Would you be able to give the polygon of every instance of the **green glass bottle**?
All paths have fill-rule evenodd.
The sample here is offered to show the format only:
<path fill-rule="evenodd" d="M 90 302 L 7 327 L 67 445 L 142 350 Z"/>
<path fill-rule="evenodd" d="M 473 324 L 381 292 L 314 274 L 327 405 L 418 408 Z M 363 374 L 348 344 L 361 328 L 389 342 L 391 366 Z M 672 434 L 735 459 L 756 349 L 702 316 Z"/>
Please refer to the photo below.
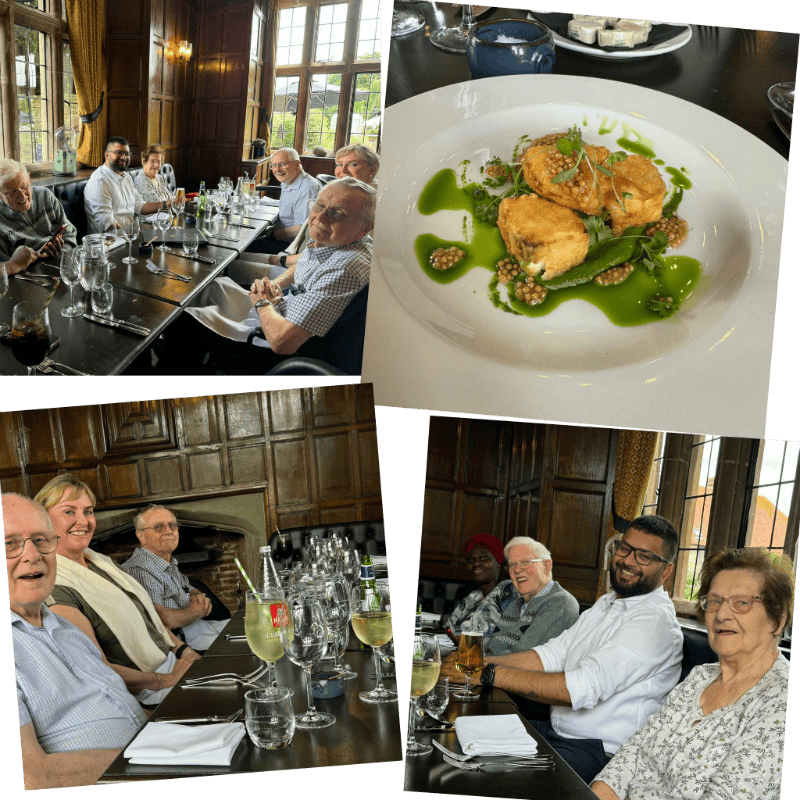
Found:
<path fill-rule="evenodd" d="M 361 572 L 360 576 L 361 584 L 361 611 L 371 611 L 380 608 L 380 603 L 375 578 L 374 569 L 371 555 L 366 554 L 362 557 L 361 564 Z"/>

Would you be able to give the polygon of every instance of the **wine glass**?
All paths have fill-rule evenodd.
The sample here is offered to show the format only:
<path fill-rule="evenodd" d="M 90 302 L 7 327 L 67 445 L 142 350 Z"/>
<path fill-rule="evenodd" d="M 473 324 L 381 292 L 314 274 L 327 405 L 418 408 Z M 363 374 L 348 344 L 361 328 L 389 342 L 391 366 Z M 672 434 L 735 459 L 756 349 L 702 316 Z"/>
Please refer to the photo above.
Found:
<path fill-rule="evenodd" d="M 359 693 L 360 700 L 370 703 L 383 703 L 397 701 L 397 693 L 386 689 L 383 684 L 380 650 L 381 646 L 393 639 L 389 594 L 385 587 L 377 586 L 371 591 L 366 591 L 366 596 L 362 598 L 362 587 L 358 586 L 351 589 L 351 606 L 353 610 L 351 622 L 354 631 L 359 640 L 373 648 L 374 667 L 376 672 L 376 686 L 372 691 Z"/>
<path fill-rule="evenodd" d="M 161 210 L 156 213 L 154 221 L 155 226 L 162 234 L 162 243 L 157 247 L 162 253 L 169 249 L 166 244 L 166 232 L 172 224 L 172 216 L 170 210 Z"/>
<path fill-rule="evenodd" d="M 249 645 L 254 654 L 268 665 L 268 682 L 270 687 L 278 687 L 275 671 L 275 664 L 284 654 L 280 633 L 280 625 L 291 625 L 284 599 L 269 593 L 248 591 L 246 595 L 245 634 Z M 288 689 L 289 694 L 293 695 L 293 690 Z"/>
<path fill-rule="evenodd" d="M 293 553 L 294 549 L 290 534 L 286 533 L 278 533 L 275 551 L 276 555 L 281 559 L 284 564 L 284 568 L 288 566 L 288 561 Z"/>
<path fill-rule="evenodd" d="M 0 262 L 0 297 L 3 297 L 8 292 L 9 286 L 9 277 L 4 262 Z M 0 334 L 4 334 L 8 332 L 10 328 L 5 322 L 0 325 Z"/>
<path fill-rule="evenodd" d="M 474 23 L 473 5 L 467 4 L 462 4 L 462 16 L 460 25 L 434 29 L 430 34 L 430 40 L 433 45 L 446 51 L 458 53 L 466 53 L 466 44 L 470 29 Z"/>
<path fill-rule="evenodd" d="M 437 635 L 427 634 L 419 634 L 414 637 L 410 704 L 406 755 L 420 755 L 432 752 L 432 746 L 425 744 L 416 743 L 414 732 L 417 712 L 418 698 L 426 694 L 435 686 L 439 676 L 441 661 L 438 639 Z"/>
<path fill-rule="evenodd" d="M 104 238 L 106 253 L 109 253 L 111 247 L 117 239 L 119 225 L 115 219 L 111 218 L 104 224 L 102 234 Z M 116 264 L 112 261 L 107 259 L 109 269 L 115 268 Z"/>
<path fill-rule="evenodd" d="M 341 659 L 347 645 L 350 621 L 352 612 L 350 597 L 350 585 L 346 578 L 339 573 L 333 573 L 326 582 L 324 598 L 326 617 L 331 633 L 331 646 L 335 671 L 341 679 L 354 679 L 358 674 L 343 664 Z"/>
<path fill-rule="evenodd" d="M 312 691 L 311 667 L 322 658 L 327 647 L 328 639 L 328 630 L 322 605 L 317 597 L 312 594 L 294 593 L 287 598 L 289 624 L 280 627 L 280 636 L 284 651 L 291 661 L 303 668 L 306 688 L 308 710 L 296 719 L 296 726 L 301 729 L 317 729 L 329 727 L 335 723 L 336 719 L 331 713 L 317 711 L 314 706 Z"/>
<path fill-rule="evenodd" d="M 351 585 L 355 585 L 359 579 L 361 566 L 360 559 L 357 551 L 352 549 L 344 549 L 341 554 L 340 559 L 340 568 L 342 573 L 349 581 Z"/>
<path fill-rule="evenodd" d="M 472 676 L 478 674 L 483 668 L 484 663 L 483 648 L 483 634 L 479 631 L 463 631 L 459 641 L 456 663 L 456 669 L 466 676 L 466 684 L 463 690 L 452 693 L 454 697 L 461 699 L 474 699 L 479 692 L 473 693 L 470 686 Z"/>
<path fill-rule="evenodd" d="M 180 187 L 176 189 L 176 193 L 171 206 L 178 216 L 183 213 L 186 201 L 185 192 L 185 188 Z"/>
<path fill-rule="evenodd" d="M 73 252 L 73 256 L 79 265 L 80 283 L 87 292 L 91 292 L 92 287 L 106 283 L 108 279 L 108 263 L 104 256 L 104 244 L 102 236 L 88 235 L 83 238 L 83 244 Z"/>
<path fill-rule="evenodd" d="M 65 317 L 73 317 L 81 315 L 84 309 L 83 304 L 76 304 L 74 300 L 74 288 L 80 279 L 80 262 L 74 250 L 62 248 L 59 271 L 61 279 L 70 289 L 70 296 L 69 305 L 61 309 L 61 315 Z"/>
<path fill-rule="evenodd" d="M 397 8 L 399 2 L 404 4 L 409 0 L 395 0 L 392 16 L 391 37 L 407 35 L 421 29 L 425 26 L 425 19 L 422 14 L 414 10 L 401 10 Z"/>
<path fill-rule="evenodd" d="M 47 354 L 50 342 L 50 331 L 48 311 L 44 303 L 37 301 L 23 301 L 14 306 L 12 317 L 12 338 L 11 342 L 12 352 L 17 361 L 28 368 L 28 376 L 36 375 L 36 365 L 40 364 Z"/>
<path fill-rule="evenodd" d="M 446 677 L 438 681 L 435 685 L 425 696 L 421 698 L 420 706 L 440 718 L 446 709 L 449 703 L 449 678 Z"/>
<path fill-rule="evenodd" d="M 124 218 L 121 233 L 123 237 L 129 244 L 128 256 L 123 259 L 123 263 L 130 264 L 137 263 L 138 259 L 132 256 L 132 242 L 138 237 L 140 230 L 139 218 L 134 215 L 129 215 Z"/>

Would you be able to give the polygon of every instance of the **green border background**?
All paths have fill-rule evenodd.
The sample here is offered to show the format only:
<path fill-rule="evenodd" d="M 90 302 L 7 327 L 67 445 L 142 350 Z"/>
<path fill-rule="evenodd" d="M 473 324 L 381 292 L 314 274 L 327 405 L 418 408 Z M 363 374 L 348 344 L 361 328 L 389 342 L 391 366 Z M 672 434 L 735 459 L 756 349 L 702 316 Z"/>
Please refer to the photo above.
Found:
<path fill-rule="evenodd" d="M 389 555 L 391 559 L 396 631 L 404 630 L 403 619 L 410 624 L 415 602 L 429 412 L 378 408 L 378 432 Z M 402 797 L 403 765 L 398 763 L 286 772 L 276 772 L 220 778 L 202 778 L 116 786 L 111 790 L 115 797 L 166 799 L 178 792 L 209 800 L 224 792 L 257 797 L 265 791 L 278 798 L 294 791 L 304 797 L 313 794 L 321 800 L 338 800 L 366 794 L 379 794 L 382 800 L 397 800 Z M 250 391 L 320 384 L 320 380 L 245 378 L 164 379 L 154 378 L 96 378 L 32 384 L 21 379 L 0 378 L 0 410 L 73 405 L 141 399 Z M 800 294 L 800 274 L 795 266 L 800 258 L 800 247 L 787 226 L 783 252 L 767 430 L 770 439 L 800 439 L 798 416 L 797 342 L 800 338 L 800 315 L 794 309 L 794 297 Z M 695 23 L 778 30 L 800 31 L 800 6 L 758 4 L 741 0 L 675 1 L 667 5 L 619 0 L 613 5 L 582 4 L 577 8 L 561 2 L 549 5 L 549 9 L 595 13 L 602 10 L 623 16 L 665 17 Z M 15 800 L 23 794 L 16 716 L 10 637 L 0 637 L 0 706 L 7 721 L 0 733 L 0 764 L 6 777 L 9 800 Z M 790 710 L 782 797 L 792 797 L 800 788 L 800 764 L 791 757 L 800 742 L 800 712 L 795 701 Z M 796 179 L 789 183 L 786 220 L 797 220 L 800 215 L 800 192 Z M 79 797 L 109 790 L 101 787 L 62 790 L 60 797 Z M 398 634 L 398 663 L 408 664 L 410 643 Z M 384 0 L 384 53 L 388 53 L 388 30 L 392 4 Z M 775 81 L 790 80 L 796 72 L 797 64 L 787 64 L 785 74 L 775 75 Z M 408 697 L 408 675 L 399 669 L 401 696 Z M 797 173 L 800 154 L 794 151 L 791 161 Z M 42 394 L 44 388 L 59 390 L 56 397 Z M 534 3 L 512 2 L 506 5 L 524 8 Z M 408 700 L 400 703 L 405 715 Z M 764 113 L 770 113 L 765 96 Z"/>

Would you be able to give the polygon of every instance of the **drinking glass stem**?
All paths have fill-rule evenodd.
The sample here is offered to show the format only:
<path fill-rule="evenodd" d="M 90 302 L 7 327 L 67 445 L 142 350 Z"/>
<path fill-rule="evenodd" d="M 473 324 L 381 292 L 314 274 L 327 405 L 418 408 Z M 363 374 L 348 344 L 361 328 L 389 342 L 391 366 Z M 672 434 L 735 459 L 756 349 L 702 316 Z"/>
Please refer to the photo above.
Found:
<path fill-rule="evenodd" d="M 270 687 L 278 687 L 276 676 L 275 667 L 275 662 L 267 662 L 268 666 L 268 682 Z"/>
<path fill-rule="evenodd" d="M 132 243 L 133 239 L 129 240 L 129 249 L 128 258 L 131 259 L 132 257 Z"/>
<path fill-rule="evenodd" d="M 469 675 L 466 675 L 466 679 L 465 694 L 471 694 L 471 675 L 467 674 Z"/>
<path fill-rule="evenodd" d="M 74 283 L 70 285 L 70 305 L 73 309 L 75 307 L 74 294 L 75 283 Z"/>
<path fill-rule="evenodd" d="M 474 25 L 473 6 L 474 5 L 462 4 L 462 12 L 461 31 L 464 38 L 467 38 L 470 28 Z"/>
<path fill-rule="evenodd" d="M 373 647 L 374 662 L 377 680 L 374 692 L 382 693 L 384 690 L 381 665 L 381 660 L 379 652 L 379 648 Z"/>
<path fill-rule="evenodd" d="M 417 712 L 418 698 L 413 695 L 410 699 L 410 705 L 407 740 L 407 751 L 412 747 L 416 747 L 415 735 L 414 731 L 415 727 L 415 721 Z"/>
<path fill-rule="evenodd" d="M 305 681 L 307 697 L 308 715 L 312 716 L 316 716 L 317 713 L 313 701 L 311 672 L 312 665 L 309 664 L 304 666 Z"/>

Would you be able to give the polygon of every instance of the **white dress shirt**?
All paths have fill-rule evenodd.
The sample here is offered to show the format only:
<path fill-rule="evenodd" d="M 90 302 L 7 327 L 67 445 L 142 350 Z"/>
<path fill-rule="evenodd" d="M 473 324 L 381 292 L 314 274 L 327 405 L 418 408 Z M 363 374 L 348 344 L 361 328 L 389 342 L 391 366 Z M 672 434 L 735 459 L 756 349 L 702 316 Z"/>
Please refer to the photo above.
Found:
<path fill-rule="evenodd" d="M 89 234 L 102 232 L 104 225 L 118 215 L 139 213 L 145 202 L 136 191 L 132 178 L 127 172 L 116 172 L 104 163 L 90 177 L 84 191 L 84 202 Z"/>
<path fill-rule="evenodd" d="M 607 753 L 613 753 L 657 711 L 679 679 L 683 644 L 683 637 L 672 602 L 662 587 L 652 592 L 629 598 L 618 598 L 613 591 L 600 598 L 593 607 L 582 614 L 574 625 L 557 637 L 533 649 L 541 658 L 545 672 L 564 672 L 573 707 L 551 706 L 551 721 L 554 731 L 567 738 L 601 738 Z"/>

